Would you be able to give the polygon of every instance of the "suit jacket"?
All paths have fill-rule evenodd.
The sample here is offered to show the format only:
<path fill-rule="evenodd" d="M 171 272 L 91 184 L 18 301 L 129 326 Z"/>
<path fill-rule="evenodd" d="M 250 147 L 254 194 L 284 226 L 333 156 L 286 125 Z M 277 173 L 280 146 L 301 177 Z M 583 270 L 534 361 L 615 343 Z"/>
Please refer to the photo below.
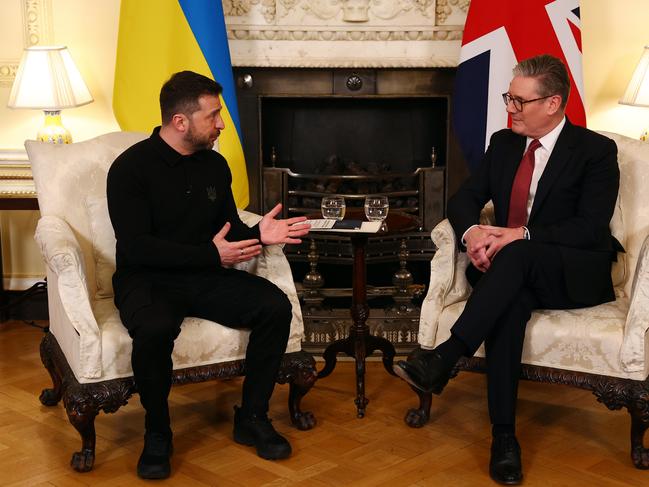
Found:
<path fill-rule="evenodd" d="M 567 119 L 539 182 L 527 226 L 532 240 L 558 246 L 565 271 L 565 281 L 569 297 L 580 304 L 593 305 L 613 300 L 614 295 L 611 277 L 611 262 L 623 248 L 611 235 L 609 225 L 615 206 L 619 185 L 619 170 L 617 162 L 617 147 L 613 141 L 588 129 L 573 125 Z M 448 217 L 459 239 L 467 229 L 478 222 L 481 209 L 489 200 L 493 201 L 497 226 L 506 227 L 510 196 L 513 180 L 525 148 L 526 137 L 513 133 L 509 128 L 493 134 L 488 149 L 480 166 L 448 202 Z"/>

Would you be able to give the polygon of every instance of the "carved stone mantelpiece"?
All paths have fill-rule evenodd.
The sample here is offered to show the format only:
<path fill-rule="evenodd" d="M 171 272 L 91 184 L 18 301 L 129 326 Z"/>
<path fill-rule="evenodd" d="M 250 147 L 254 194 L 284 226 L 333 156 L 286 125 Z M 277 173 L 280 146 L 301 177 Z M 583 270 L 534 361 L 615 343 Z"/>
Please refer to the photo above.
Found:
<path fill-rule="evenodd" d="M 225 14 L 233 66 L 268 67 L 304 67 L 401 68 L 456 67 L 469 0 L 222 0 Z M 12 0 L 21 4 L 24 47 L 52 42 L 52 15 L 51 0 Z M 10 86 L 15 76 L 19 61 L 19 52 L 15 59 L 0 59 L 0 85 Z"/>
<path fill-rule="evenodd" d="M 451 67 L 457 65 L 460 45 L 469 0 L 223 0 L 233 65 L 238 66 L 275 67 L 353 67 L 357 68 L 410 67 Z"/>

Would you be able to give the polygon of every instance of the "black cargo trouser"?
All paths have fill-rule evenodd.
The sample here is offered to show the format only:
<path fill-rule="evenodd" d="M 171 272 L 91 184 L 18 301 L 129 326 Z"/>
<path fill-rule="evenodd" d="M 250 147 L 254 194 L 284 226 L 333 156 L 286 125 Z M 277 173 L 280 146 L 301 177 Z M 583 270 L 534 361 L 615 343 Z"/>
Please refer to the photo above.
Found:
<path fill-rule="evenodd" d="M 243 271 L 232 269 L 220 269 L 216 271 L 207 271 L 176 273 L 156 273 L 146 277 L 138 276 L 137 285 L 133 286 L 122 297 L 119 292 L 117 301 L 121 319 L 133 340 L 132 366 L 137 389 L 146 412 L 146 431 L 170 432 L 168 397 L 171 385 L 172 363 L 171 357 L 175 338 L 179 335 L 181 323 L 185 317 L 190 316 L 206 319 L 231 328 L 251 330 L 246 353 L 245 377 L 242 394 L 242 407 L 244 414 L 262 414 L 267 412 L 278 370 L 287 344 L 292 314 L 292 307 L 286 295 L 270 281 Z"/>

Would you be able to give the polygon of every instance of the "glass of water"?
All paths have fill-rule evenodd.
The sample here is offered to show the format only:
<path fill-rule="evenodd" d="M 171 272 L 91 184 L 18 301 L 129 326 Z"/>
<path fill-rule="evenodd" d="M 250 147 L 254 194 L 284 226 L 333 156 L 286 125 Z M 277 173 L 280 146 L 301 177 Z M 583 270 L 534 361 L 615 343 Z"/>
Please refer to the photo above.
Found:
<path fill-rule="evenodd" d="M 365 213 L 366 216 L 369 221 L 384 221 L 388 215 L 389 207 L 389 201 L 387 196 L 377 195 L 371 195 L 366 197 L 364 205 Z"/>
<path fill-rule="evenodd" d="M 321 209 L 323 218 L 328 219 L 342 220 L 344 218 L 345 214 L 346 207 L 344 197 L 336 195 L 332 195 L 323 197 L 321 203 Z"/>

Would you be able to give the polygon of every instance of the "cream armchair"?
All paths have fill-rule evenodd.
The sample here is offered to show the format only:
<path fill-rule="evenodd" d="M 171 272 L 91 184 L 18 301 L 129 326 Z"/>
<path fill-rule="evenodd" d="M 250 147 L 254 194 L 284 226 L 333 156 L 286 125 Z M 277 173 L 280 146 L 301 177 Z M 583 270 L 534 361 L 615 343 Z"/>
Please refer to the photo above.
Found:
<path fill-rule="evenodd" d="M 112 275 L 115 268 L 115 239 L 108 214 L 106 198 L 106 174 L 112 162 L 123 150 L 146 136 L 142 134 L 124 132 L 107 134 L 85 142 L 64 146 L 28 141 L 26 147 L 31 164 L 41 213 L 35 236 L 47 266 L 49 329 L 41 344 L 41 358 L 53 381 L 53 388 L 42 390 L 41 403 L 50 406 L 56 405 L 62 398 L 70 421 L 81 435 L 82 449 L 73 454 L 71 464 L 76 471 L 87 471 L 93 467 L 95 448 L 94 418 L 100 411 L 115 412 L 136 392 L 130 363 L 131 340 L 113 303 Z M 184 321 L 173 351 L 174 383 L 186 383 L 243 375 L 248 332 L 228 328 L 206 320 L 189 317 Z M 302 316 L 290 269 L 281 246 L 265 246 L 262 254 L 240 268 L 269 279 L 287 294 L 294 308 L 289 341 L 277 382 L 290 384 L 289 401 L 290 416 L 294 425 L 303 431 L 316 425 L 313 414 L 300 411 L 300 401 L 316 380 L 315 362 L 312 357 L 300 349 L 303 332 Z M 243 210 L 239 216 L 251 226 L 261 218 Z"/>
<path fill-rule="evenodd" d="M 627 251 L 619 255 L 612 271 L 616 295 L 614 302 L 580 310 L 539 310 L 534 312 L 527 327 L 522 358 L 523 363 L 522 378 L 536 381 L 565 384 L 589 390 L 611 410 L 626 408 L 631 416 L 631 456 L 636 468 L 649 468 L 649 451 L 643 447 L 644 432 L 649 426 L 649 335 L 649 224 L 649 144 L 610 133 L 604 133 L 618 144 L 618 159 L 621 173 L 620 192 L 611 225 L 612 232 Z M 464 276 L 469 262 L 465 253 L 459 252 L 454 231 L 446 219 L 433 229 L 432 238 L 438 249 L 431 263 L 430 285 L 422 305 L 418 341 L 422 348 L 432 348 L 450 337 L 450 329 L 462 311 L 472 289 Z M 431 394 L 419 393 L 420 407 L 407 411 L 405 422 L 412 427 L 421 427 L 430 418 Z M 484 345 L 469 359 L 462 359 L 459 370 L 484 371 Z M 483 217 L 490 222 L 490 208 L 484 208 Z M 421 352 L 417 348 L 411 355 Z"/>

